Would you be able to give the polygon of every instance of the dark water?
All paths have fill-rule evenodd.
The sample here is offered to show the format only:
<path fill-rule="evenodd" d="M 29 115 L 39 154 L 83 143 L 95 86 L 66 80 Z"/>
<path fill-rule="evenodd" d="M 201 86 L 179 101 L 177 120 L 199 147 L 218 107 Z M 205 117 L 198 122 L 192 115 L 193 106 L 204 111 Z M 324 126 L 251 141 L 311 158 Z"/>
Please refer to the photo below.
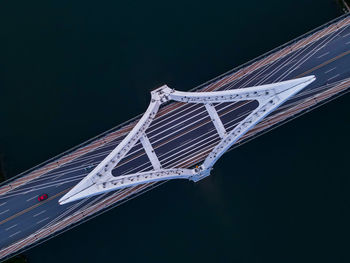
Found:
<path fill-rule="evenodd" d="M 257 1 L 141 1 L 127 1 L 120 3 L 113 1 L 7 1 L 0 5 L 0 87 L 1 109 L 0 151 L 4 158 L 7 174 L 12 176 L 144 111 L 149 102 L 149 91 L 165 83 L 178 90 L 187 90 L 318 26 L 339 15 L 340 11 L 334 0 Z M 349 245 L 350 198 L 349 193 L 350 99 L 347 95 L 227 154 L 218 162 L 211 177 L 197 184 L 181 181 L 169 183 L 27 252 L 30 262 L 350 262 Z"/>

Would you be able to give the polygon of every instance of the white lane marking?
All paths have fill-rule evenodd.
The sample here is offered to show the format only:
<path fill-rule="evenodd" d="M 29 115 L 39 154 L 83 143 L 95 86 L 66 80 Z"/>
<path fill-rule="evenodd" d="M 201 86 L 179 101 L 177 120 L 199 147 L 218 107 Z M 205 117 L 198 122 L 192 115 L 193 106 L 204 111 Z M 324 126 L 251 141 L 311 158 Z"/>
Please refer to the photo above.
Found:
<path fill-rule="evenodd" d="M 32 216 L 35 217 L 47 211 L 45 210 L 44 210 Z"/>
<path fill-rule="evenodd" d="M 326 80 L 328 81 L 335 78 L 339 76 L 341 74 L 338 74 L 334 76 Z"/>
<path fill-rule="evenodd" d="M 188 143 L 188 142 L 193 140 L 194 139 L 189 139 L 187 140 L 186 140 L 178 144 L 180 146 L 185 144 Z"/>
<path fill-rule="evenodd" d="M 57 184 L 56 187 L 56 188 L 62 185 L 64 183 L 59 183 L 61 184 Z"/>
<path fill-rule="evenodd" d="M 51 179 L 51 181 L 55 180 L 61 177 L 67 173 L 65 172 L 63 172 L 59 174 Z"/>
<path fill-rule="evenodd" d="M 0 207 L 6 204 L 8 202 L 4 202 L 0 204 Z"/>
<path fill-rule="evenodd" d="M 22 193 L 22 194 L 26 194 L 37 190 L 39 189 L 34 189 L 36 188 L 32 189 L 31 189 Z"/>
<path fill-rule="evenodd" d="M 91 160 L 91 159 L 87 161 L 80 165 L 82 167 L 85 165 L 90 164 Z M 92 161 L 93 161 L 93 160 L 92 159 Z"/>
<path fill-rule="evenodd" d="M 329 54 L 331 52 L 327 52 L 323 54 L 317 57 L 317 58 L 321 58 Z"/>
<path fill-rule="evenodd" d="M 5 213 L 9 211 L 9 209 L 6 210 L 1 212 L 0 211 L 0 215 Z"/>
<path fill-rule="evenodd" d="M 346 45 L 350 44 L 350 41 L 349 41 L 345 43 Z"/>
<path fill-rule="evenodd" d="M 348 37 L 346 36 L 350 35 L 350 33 L 348 33 L 342 36 L 343 37 Z"/>
<path fill-rule="evenodd" d="M 13 225 L 5 229 L 7 231 L 11 229 L 12 229 L 12 228 L 17 226 L 17 224 L 16 224 L 14 225 Z"/>
<path fill-rule="evenodd" d="M 48 217 L 45 218 L 37 222 L 36 224 L 39 224 L 48 219 L 50 218 Z"/>
<path fill-rule="evenodd" d="M 332 68 L 324 72 L 326 74 L 334 70 L 335 69 L 337 68 L 335 67 L 333 68 Z"/>
<path fill-rule="evenodd" d="M 20 233 L 22 231 L 19 231 L 9 236 L 10 237 L 11 237 Z"/>
<path fill-rule="evenodd" d="M 36 195 L 26 200 L 27 202 L 39 196 Z"/>

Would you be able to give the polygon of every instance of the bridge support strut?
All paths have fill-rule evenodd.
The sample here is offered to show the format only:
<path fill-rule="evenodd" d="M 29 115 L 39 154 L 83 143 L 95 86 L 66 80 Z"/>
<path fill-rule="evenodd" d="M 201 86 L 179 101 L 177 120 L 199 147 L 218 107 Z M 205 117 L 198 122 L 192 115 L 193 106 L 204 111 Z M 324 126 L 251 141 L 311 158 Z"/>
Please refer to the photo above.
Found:
<path fill-rule="evenodd" d="M 223 124 L 214 106 L 210 103 L 206 103 L 205 105 L 206 109 L 208 112 L 215 127 L 221 139 L 225 138 L 225 137 L 227 134 Z"/>
<path fill-rule="evenodd" d="M 155 170 L 159 170 L 161 169 L 161 165 L 149 140 L 145 133 L 144 135 L 140 137 L 140 141 L 142 145 L 145 150 L 147 155 L 151 162 L 154 169 Z"/>

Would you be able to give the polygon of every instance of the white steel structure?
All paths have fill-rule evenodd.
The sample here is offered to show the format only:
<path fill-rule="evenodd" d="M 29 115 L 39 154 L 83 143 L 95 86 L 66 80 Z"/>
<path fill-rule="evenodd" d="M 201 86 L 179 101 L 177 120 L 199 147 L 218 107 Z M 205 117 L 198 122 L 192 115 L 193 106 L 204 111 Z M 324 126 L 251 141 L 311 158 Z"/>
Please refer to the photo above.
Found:
<path fill-rule="evenodd" d="M 59 200 L 60 205 L 87 197 L 119 189 L 147 183 L 172 179 L 188 179 L 193 181 L 197 181 L 209 175 L 212 168 L 216 162 L 237 140 L 266 116 L 277 108 L 284 102 L 303 89 L 308 85 L 315 80 L 314 75 L 302 78 L 276 83 L 254 87 L 221 91 L 207 92 L 182 92 L 171 89 L 165 85 L 151 92 L 151 101 L 148 108 L 142 117 L 132 130 L 114 150 L 92 171 L 82 180 Z M 155 117 L 161 104 L 171 100 L 187 103 L 203 103 L 221 139 L 209 154 L 201 165 L 193 169 L 171 168 L 173 169 L 163 169 L 159 160 L 145 132 Z M 227 132 L 215 108 L 211 103 L 231 102 L 246 101 L 248 100 L 257 100 L 259 105 L 243 120 L 231 131 Z M 112 171 L 139 140 L 141 143 L 153 167 L 151 171 L 143 172 L 120 176 L 113 176 Z"/>

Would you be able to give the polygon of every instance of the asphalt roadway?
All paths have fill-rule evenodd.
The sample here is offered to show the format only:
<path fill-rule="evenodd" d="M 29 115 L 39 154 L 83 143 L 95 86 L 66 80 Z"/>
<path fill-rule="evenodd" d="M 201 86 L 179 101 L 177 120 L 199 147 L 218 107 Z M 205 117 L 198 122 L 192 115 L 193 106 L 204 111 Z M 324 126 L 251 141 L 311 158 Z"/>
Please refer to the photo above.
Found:
<path fill-rule="evenodd" d="M 108 197 L 117 193 L 109 193 L 64 205 L 58 205 L 59 198 L 84 177 L 118 145 L 122 138 L 122 136 L 111 142 L 81 156 L 76 159 L 33 180 L 5 194 L 0 197 L 0 250 L 26 237 L 43 228 L 53 224 Z M 283 111 L 305 99 L 326 89 L 342 80 L 350 77 L 350 25 L 341 29 L 311 43 L 298 50 L 294 51 L 270 64 L 262 67 L 243 77 L 223 85 L 220 89 L 235 89 L 281 81 L 303 76 L 316 75 L 316 80 L 302 92 L 283 105 L 277 112 Z M 147 134 L 161 163 L 164 168 L 179 167 L 188 167 L 194 164 L 188 161 L 210 151 L 220 139 L 203 105 L 191 105 L 184 105 L 161 116 L 157 117 L 148 130 Z M 226 129 L 230 131 L 258 105 L 256 101 L 245 101 L 237 103 L 221 103 L 215 105 Z M 112 171 L 115 176 L 142 171 L 150 170 L 152 166 L 139 142 L 137 144 L 120 164 Z M 43 202 L 38 202 L 37 197 L 46 192 L 50 198 Z"/>

